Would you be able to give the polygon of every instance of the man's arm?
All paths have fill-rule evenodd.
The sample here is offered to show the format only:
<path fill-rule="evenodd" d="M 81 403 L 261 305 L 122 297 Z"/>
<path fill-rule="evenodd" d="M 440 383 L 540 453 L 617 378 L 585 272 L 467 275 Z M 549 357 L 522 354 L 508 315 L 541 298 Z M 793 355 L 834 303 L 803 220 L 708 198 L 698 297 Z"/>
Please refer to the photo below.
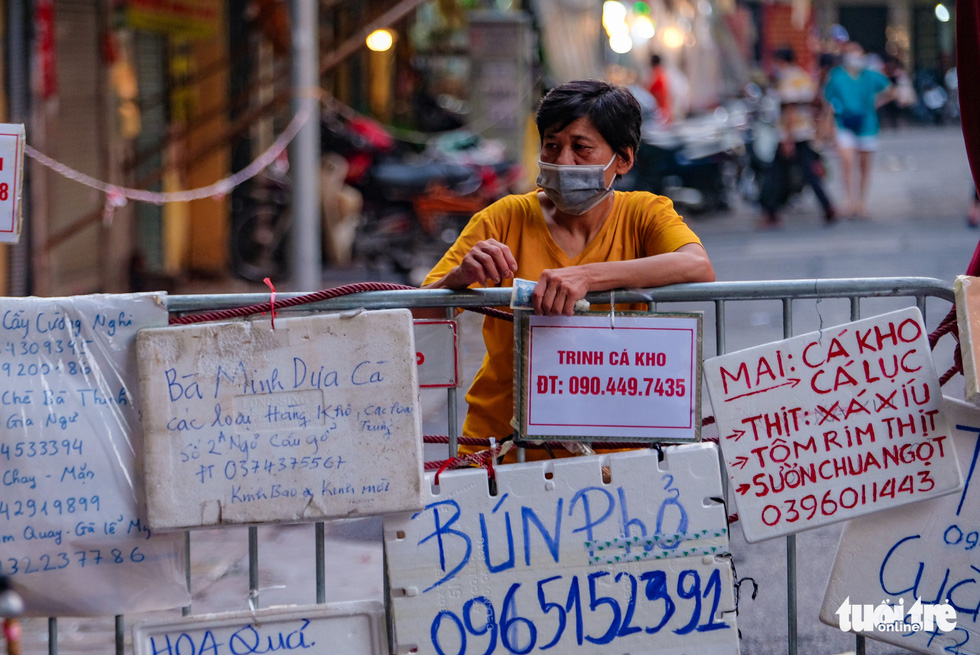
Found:
<path fill-rule="evenodd" d="M 548 269 L 543 272 L 532 296 L 535 312 L 546 315 L 573 315 L 575 302 L 584 297 L 587 293 L 622 288 L 643 288 L 664 286 L 678 283 L 709 282 L 716 280 L 713 268 L 706 252 L 700 244 L 692 243 L 683 246 L 672 252 L 630 260 L 594 263 L 558 269 Z"/>
<path fill-rule="evenodd" d="M 459 265 L 452 268 L 440 278 L 421 287 L 425 289 L 445 289 L 460 290 L 468 288 L 474 284 L 486 285 L 489 281 L 498 284 L 504 279 L 513 277 L 518 267 L 517 263 L 508 246 L 493 239 L 476 242 L 463 258 Z M 439 318 L 445 316 L 445 310 L 436 308 L 421 308 L 413 310 L 414 318 Z"/>

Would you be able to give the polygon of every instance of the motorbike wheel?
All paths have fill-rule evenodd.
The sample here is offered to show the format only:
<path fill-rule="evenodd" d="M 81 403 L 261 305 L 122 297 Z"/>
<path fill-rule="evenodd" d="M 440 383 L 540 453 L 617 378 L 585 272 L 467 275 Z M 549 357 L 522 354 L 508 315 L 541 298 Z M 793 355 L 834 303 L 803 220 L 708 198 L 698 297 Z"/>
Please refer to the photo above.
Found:
<path fill-rule="evenodd" d="M 405 282 L 413 266 L 416 231 L 421 231 L 417 224 L 417 220 L 409 207 L 393 206 L 370 211 L 358 228 L 353 245 L 353 256 L 355 260 L 365 265 L 372 274 L 387 278 L 393 276 L 399 282 Z"/>
<path fill-rule="evenodd" d="M 232 241 L 232 263 L 235 273 L 246 280 L 260 282 L 267 277 L 275 279 L 285 277 L 289 272 L 287 251 L 289 227 L 291 222 L 289 208 L 265 204 L 256 204 L 247 209 L 244 216 L 233 228 Z"/>

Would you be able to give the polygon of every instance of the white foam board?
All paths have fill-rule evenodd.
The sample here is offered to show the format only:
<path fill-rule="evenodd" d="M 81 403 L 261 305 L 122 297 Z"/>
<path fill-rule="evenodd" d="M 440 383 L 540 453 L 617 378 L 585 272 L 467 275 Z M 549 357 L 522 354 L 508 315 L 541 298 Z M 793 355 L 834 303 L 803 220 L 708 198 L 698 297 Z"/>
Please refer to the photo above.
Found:
<path fill-rule="evenodd" d="M 154 530 L 230 524 L 308 521 L 383 513 L 421 507 L 422 456 L 417 374 L 411 317 L 406 309 L 338 315 L 317 315 L 276 320 L 274 329 L 268 320 L 211 323 L 140 331 L 138 342 L 146 449 L 148 516 Z"/>
<path fill-rule="evenodd" d="M 720 436 L 720 441 L 745 538 L 751 542 L 783 535 L 954 492 L 961 484 L 942 404 L 941 391 L 919 310 L 910 308 L 717 357 L 705 361 L 705 377 Z"/>
<path fill-rule="evenodd" d="M 901 604 L 908 611 L 918 599 L 923 603 L 936 604 L 949 602 L 956 611 L 955 630 L 891 632 L 878 629 L 861 632 L 872 638 L 923 653 L 980 655 L 980 625 L 977 618 L 980 605 L 980 472 L 977 465 L 980 452 L 980 410 L 962 401 L 945 398 L 944 411 L 952 427 L 951 440 L 957 452 L 964 479 L 963 492 L 884 511 L 849 521 L 844 528 L 819 617 L 824 623 L 839 628 L 839 618 L 836 613 L 846 598 L 853 605 Z"/>
<path fill-rule="evenodd" d="M 560 653 L 738 653 L 725 507 L 719 501 L 721 486 L 717 448 L 709 443 L 668 447 L 662 462 L 655 451 L 636 451 L 496 467 L 496 495 L 490 495 L 487 472 L 477 469 L 442 473 L 437 489 L 432 474 L 426 477 L 426 505 L 421 512 L 385 516 L 384 530 L 398 653 L 466 652 L 471 653 L 531 652 L 549 647 Z M 603 481 L 603 467 L 607 467 L 611 480 Z"/>

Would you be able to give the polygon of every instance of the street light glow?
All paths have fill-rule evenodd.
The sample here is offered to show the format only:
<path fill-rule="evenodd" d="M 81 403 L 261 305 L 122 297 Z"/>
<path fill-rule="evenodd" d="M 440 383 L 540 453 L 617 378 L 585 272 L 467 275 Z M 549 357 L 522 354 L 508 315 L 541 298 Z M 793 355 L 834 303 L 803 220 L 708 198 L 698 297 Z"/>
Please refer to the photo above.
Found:
<path fill-rule="evenodd" d="M 607 33 L 611 35 L 619 24 L 625 24 L 627 12 L 626 7 L 620 2 L 616 0 L 606 0 L 603 5 L 602 19 L 602 23 Z"/>
<path fill-rule="evenodd" d="M 950 14 L 948 10 L 943 3 L 938 3 L 935 8 L 935 14 L 938 20 L 942 22 L 948 22 L 950 19 Z"/>
<path fill-rule="evenodd" d="M 366 45 L 371 51 L 382 52 L 389 50 L 392 46 L 393 42 L 393 36 L 391 32 L 385 29 L 379 29 L 369 34 L 366 38 Z"/>
<path fill-rule="evenodd" d="M 640 39 L 648 40 L 654 36 L 655 32 L 655 26 L 649 17 L 643 15 L 635 16 L 632 29 L 635 36 Z"/>
<path fill-rule="evenodd" d="M 674 26 L 670 26 L 663 29 L 662 36 L 663 44 L 669 48 L 679 48 L 685 43 L 685 37 L 681 30 Z"/>
<path fill-rule="evenodd" d="M 610 47 L 612 51 L 618 54 L 624 54 L 630 52 L 633 46 L 633 42 L 628 32 L 620 32 L 618 31 L 610 36 Z"/>

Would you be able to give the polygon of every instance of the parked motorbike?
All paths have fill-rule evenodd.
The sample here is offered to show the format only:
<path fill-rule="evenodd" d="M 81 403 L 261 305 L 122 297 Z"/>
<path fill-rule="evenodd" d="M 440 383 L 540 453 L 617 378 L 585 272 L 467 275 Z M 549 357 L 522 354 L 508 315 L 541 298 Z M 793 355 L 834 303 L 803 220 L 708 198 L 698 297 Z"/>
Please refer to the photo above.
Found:
<path fill-rule="evenodd" d="M 378 276 L 394 276 L 401 281 L 416 284 L 453 242 L 472 215 L 516 187 L 521 177 L 519 167 L 482 139 L 461 132 L 435 140 L 424 151 L 396 141 L 381 124 L 361 116 L 348 117 L 331 112 L 324 116 L 320 127 L 326 179 L 330 179 L 331 199 L 325 188 L 324 204 L 333 208 L 358 206 L 359 216 L 356 222 L 324 216 L 324 250 L 334 266 L 362 265 Z M 241 194 L 233 224 L 232 261 L 235 273 L 251 281 L 288 274 L 287 240 L 291 221 L 289 207 L 291 189 L 286 167 L 273 165 Z M 359 194 L 358 202 L 345 202 L 337 188 L 342 186 Z"/>
<path fill-rule="evenodd" d="M 236 274 L 247 280 L 260 282 L 267 277 L 278 279 L 289 274 L 288 236 L 292 215 L 290 209 L 292 187 L 288 172 L 288 162 L 283 156 L 247 183 L 233 198 L 232 229 L 230 249 L 232 268 Z"/>
<path fill-rule="evenodd" d="M 668 125 L 661 125 L 653 121 L 644 121 L 635 166 L 619 183 L 620 189 L 643 190 L 668 196 L 680 210 L 692 213 L 701 213 L 729 209 L 736 185 L 740 154 L 744 149 L 742 138 L 731 122 L 726 109 L 720 108 L 714 112 Z"/>
<path fill-rule="evenodd" d="M 351 163 L 352 173 L 346 181 L 362 193 L 364 200 L 363 218 L 354 241 L 353 259 L 378 274 L 393 274 L 412 284 L 418 284 L 458 235 L 471 216 L 514 188 L 520 177 L 520 167 L 505 158 L 500 145 L 460 130 L 436 136 L 420 151 L 409 144 L 400 144 L 384 131 L 380 124 L 362 117 L 349 118 L 334 114 L 325 123 L 323 149 L 341 154 Z"/>

